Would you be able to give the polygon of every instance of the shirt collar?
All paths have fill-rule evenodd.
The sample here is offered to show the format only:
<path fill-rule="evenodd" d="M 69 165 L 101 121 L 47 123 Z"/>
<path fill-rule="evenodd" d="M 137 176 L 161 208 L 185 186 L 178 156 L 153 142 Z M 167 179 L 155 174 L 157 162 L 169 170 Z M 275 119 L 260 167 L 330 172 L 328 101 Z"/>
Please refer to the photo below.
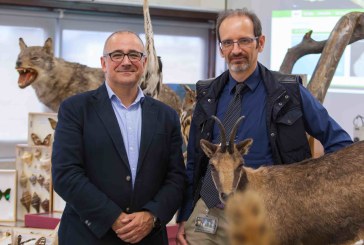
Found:
<path fill-rule="evenodd" d="M 140 87 L 139 85 L 138 88 L 138 92 L 137 96 L 135 100 L 132 104 L 133 105 L 139 102 L 142 104 L 145 98 L 145 96 L 143 92 Z M 105 82 L 106 87 L 108 95 L 111 101 L 114 97 L 115 98 L 120 101 L 120 102 L 122 105 L 121 101 L 113 91 L 106 81 Z"/>
<path fill-rule="evenodd" d="M 257 87 L 259 83 L 261 80 L 261 76 L 259 70 L 259 66 L 257 66 L 253 73 L 247 78 L 244 82 L 251 91 L 254 91 Z M 228 85 L 229 93 L 231 94 L 233 93 L 232 89 L 233 90 L 237 83 L 237 82 L 231 75 L 229 71 L 229 78 Z"/>

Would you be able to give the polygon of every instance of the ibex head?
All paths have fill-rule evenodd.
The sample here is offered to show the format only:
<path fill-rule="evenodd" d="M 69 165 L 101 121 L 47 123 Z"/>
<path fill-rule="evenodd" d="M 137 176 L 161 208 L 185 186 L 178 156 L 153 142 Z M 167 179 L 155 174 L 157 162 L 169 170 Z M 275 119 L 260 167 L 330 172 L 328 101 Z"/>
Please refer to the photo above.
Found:
<path fill-rule="evenodd" d="M 209 163 L 211 166 L 212 172 L 211 172 L 214 183 L 219 193 L 219 197 L 222 203 L 225 203 L 227 199 L 236 189 L 244 172 L 243 166 L 244 164 L 243 155 L 247 154 L 253 140 L 250 138 L 235 144 L 234 141 L 238 126 L 244 117 L 240 117 L 236 122 L 230 134 L 229 142 L 226 141 L 226 133 L 223 125 L 217 117 L 213 116 L 212 117 L 218 124 L 220 131 L 221 145 L 216 145 L 206 140 L 201 139 L 200 144 L 202 149 L 206 155 L 210 158 Z"/>

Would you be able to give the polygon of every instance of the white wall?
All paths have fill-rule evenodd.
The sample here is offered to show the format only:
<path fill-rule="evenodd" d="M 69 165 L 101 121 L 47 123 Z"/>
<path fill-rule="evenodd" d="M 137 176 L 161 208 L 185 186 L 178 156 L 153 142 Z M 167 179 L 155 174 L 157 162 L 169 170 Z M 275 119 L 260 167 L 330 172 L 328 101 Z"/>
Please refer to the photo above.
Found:
<path fill-rule="evenodd" d="M 332 92 L 328 92 L 324 101 L 324 105 L 332 117 L 349 133 L 352 138 L 353 136 L 353 119 L 359 114 L 364 116 L 364 94 L 342 93 Z"/>

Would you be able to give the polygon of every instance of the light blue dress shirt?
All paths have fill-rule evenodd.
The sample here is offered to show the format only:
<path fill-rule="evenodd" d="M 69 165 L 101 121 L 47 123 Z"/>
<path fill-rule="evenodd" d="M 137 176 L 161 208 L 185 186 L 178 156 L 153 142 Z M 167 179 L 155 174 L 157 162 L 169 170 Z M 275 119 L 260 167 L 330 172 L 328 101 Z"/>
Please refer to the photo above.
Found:
<path fill-rule="evenodd" d="M 119 125 L 128 159 L 131 172 L 132 176 L 132 180 L 133 188 L 135 181 L 139 154 L 141 134 L 142 113 L 141 104 L 144 99 L 144 95 L 140 87 L 138 87 L 138 94 L 134 102 L 128 107 L 126 107 L 112 90 L 106 82 L 105 82 L 108 94 Z"/>

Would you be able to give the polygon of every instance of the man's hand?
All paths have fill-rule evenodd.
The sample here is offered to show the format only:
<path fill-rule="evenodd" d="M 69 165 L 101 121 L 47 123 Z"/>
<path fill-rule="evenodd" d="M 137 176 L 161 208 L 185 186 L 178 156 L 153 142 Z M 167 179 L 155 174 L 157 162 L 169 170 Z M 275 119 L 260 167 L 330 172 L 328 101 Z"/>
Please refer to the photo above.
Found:
<path fill-rule="evenodd" d="M 185 220 L 184 222 L 179 223 L 178 231 L 177 233 L 176 240 L 176 244 L 179 245 L 187 245 L 187 243 L 185 235 L 185 222 L 186 224 Z"/>
<path fill-rule="evenodd" d="M 143 239 L 145 237 L 152 231 L 153 227 L 153 216 L 150 212 L 146 211 L 141 211 L 143 212 L 138 212 L 130 214 L 128 214 L 121 220 L 121 224 L 122 224 L 121 228 L 116 230 L 116 233 L 119 238 L 124 241 L 130 243 L 136 243 Z"/>
<path fill-rule="evenodd" d="M 113 224 L 112 227 L 112 228 L 115 232 L 119 229 L 126 225 L 129 222 L 126 222 L 125 218 L 127 215 L 126 213 L 122 212 Z M 125 220 L 124 222 L 122 221 Z"/>

